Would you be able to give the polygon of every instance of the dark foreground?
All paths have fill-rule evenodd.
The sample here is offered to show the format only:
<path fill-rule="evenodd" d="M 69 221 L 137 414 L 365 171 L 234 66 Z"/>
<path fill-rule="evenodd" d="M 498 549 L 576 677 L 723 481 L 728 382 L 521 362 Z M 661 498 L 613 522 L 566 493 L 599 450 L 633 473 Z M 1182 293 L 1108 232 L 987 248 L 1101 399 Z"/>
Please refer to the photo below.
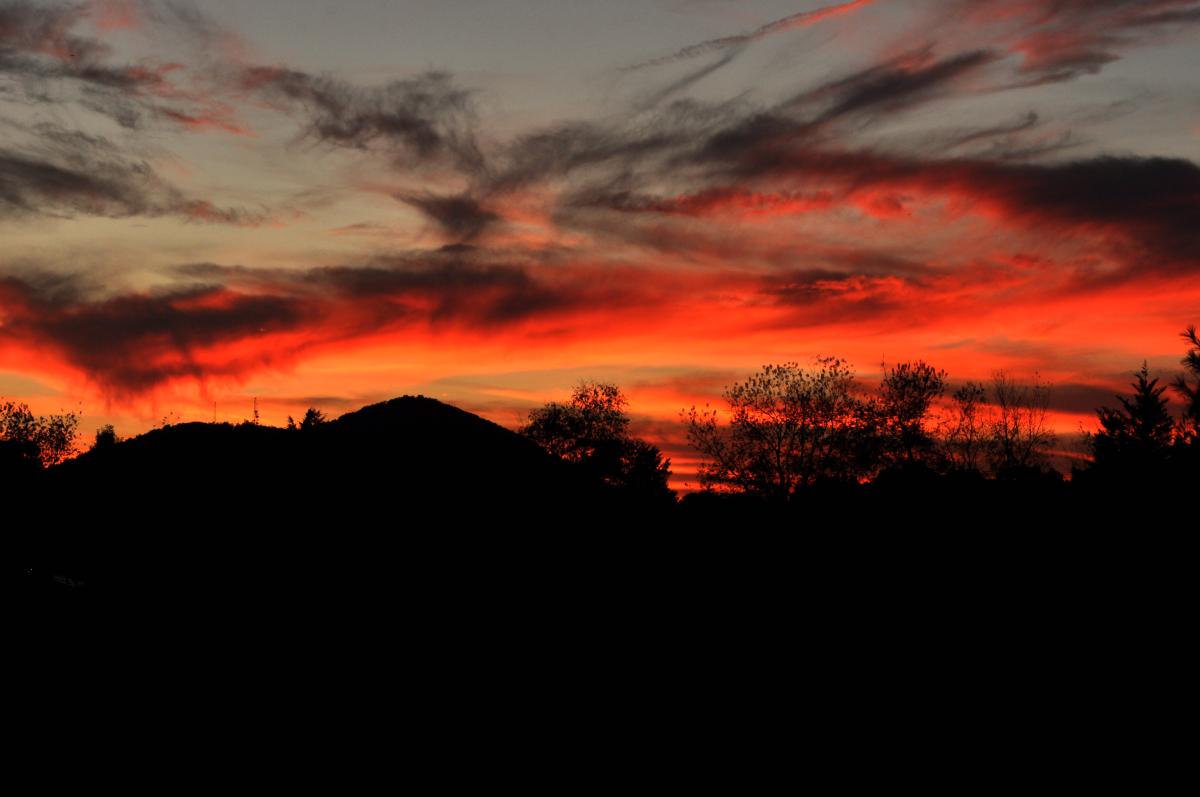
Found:
<path fill-rule="evenodd" d="M 303 621 L 329 614 L 358 619 L 377 611 L 422 617 L 459 607 L 478 617 L 493 611 L 574 623 L 573 616 L 652 599 L 659 612 L 712 601 L 712 607 L 801 603 L 833 610 L 868 601 L 884 612 L 890 596 L 921 596 L 947 611 L 958 596 L 978 595 L 999 606 L 1052 594 L 1071 600 L 1161 597 L 1163 604 L 1179 601 L 1194 559 L 1196 480 L 1065 481 L 1042 477 L 991 481 L 969 475 L 892 474 L 869 485 L 824 485 L 781 507 L 729 496 L 696 493 L 675 504 L 631 495 L 595 483 L 510 431 L 433 400 L 405 398 L 367 408 L 305 433 L 257 426 L 187 424 L 161 429 L 14 482 L 5 515 L 6 581 L 23 614 L 223 612 L 242 623 Z"/>

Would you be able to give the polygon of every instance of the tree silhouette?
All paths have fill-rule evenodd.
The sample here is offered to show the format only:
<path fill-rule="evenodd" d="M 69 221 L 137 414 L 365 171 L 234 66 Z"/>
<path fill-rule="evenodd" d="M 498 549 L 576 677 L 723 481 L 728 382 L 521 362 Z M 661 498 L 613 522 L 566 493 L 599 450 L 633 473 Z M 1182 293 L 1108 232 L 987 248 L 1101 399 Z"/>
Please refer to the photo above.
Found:
<path fill-rule="evenodd" d="M 113 424 L 108 424 L 96 430 L 92 450 L 104 450 L 110 448 L 120 441 L 119 437 L 116 433 Z"/>
<path fill-rule="evenodd" d="M 292 416 L 288 416 L 285 428 L 289 430 L 301 430 L 310 431 L 318 426 L 328 422 L 327 416 L 319 410 L 310 406 L 298 425 Z"/>
<path fill-rule="evenodd" d="M 31 442 L 20 440 L 12 440 L 0 438 L 0 483 L 4 484 L 6 489 L 11 489 L 17 484 L 31 477 L 40 470 L 40 461 L 37 447 Z"/>
<path fill-rule="evenodd" d="M 1181 362 L 1190 374 L 1193 381 L 1189 380 L 1188 374 L 1179 375 L 1173 387 L 1185 401 L 1182 426 L 1183 434 L 1188 441 L 1200 440 L 1200 334 L 1194 325 L 1189 325 L 1181 335 L 1190 347 Z"/>
<path fill-rule="evenodd" d="M 1158 386 L 1158 379 L 1150 379 L 1147 364 L 1143 363 L 1142 369 L 1136 373 L 1131 397 L 1117 396 L 1121 408 L 1101 407 L 1096 410 L 1101 429 L 1087 438 L 1094 458 L 1094 468 L 1103 471 L 1119 471 L 1144 476 L 1159 471 L 1168 462 L 1174 435 L 1174 424 L 1163 396 L 1167 386 Z"/>
<path fill-rule="evenodd" d="M 642 498 L 654 500 L 674 500 L 674 493 L 667 486 L 670 473 L 670 462 L 657 447 L 631 436 L 629 432 L 628 400 L 617 385 L 584 380 L 576 386 L 569 402 L 550 402 L 529 412 L 527 423 L 519 431 L 554 456 L 576 464 L 602 482 L 618 487 Z"/>
<path fill-rule="evenodd" d="M 305 414 L 299 425 L 299 430 L 311 430 L 322 424 L 326 423 L 327 419 L 324 413 L 317 409 L 311 407 L 307 409 Z"/>
<path fill-rule="evenodd" d="M 626 411 L 628 401 L 616 385 L 586 381 L 577 385 L 568 403 L 550 402 L 530 412 L 528 423 L 520 430 L 552 454 L 572 462 L 581 463 L 597 457 L 612 456 L 614 444 L 627 438 L 629 421 Z"/>
<path fill-rule="evenodd" d="M 1020 383 L 1005 371 L 999 370 L 993 373 L 992 392 L 994 411 L 989 430 L 989 456 L 993 470 L 998 475 L 1013 475 L 1042 468 L 1046 463 L 1049 450 L 1057 440 L 1048 423 L 1050 388 L 1035 374 L 1032 384 Z"/>
<path fill-rule="evenodd" d="M 944 444 L 952 466 L 965 471 L 982 471 L 988 447 L 990 420 L 988 414 L 986 387 L 978 382 L 969 381 L 952 393 L 953 403 L 948 420 L 944 423 Z"/>
<path fill-rule="evenodd" d="M 43 415 L 34 415 L 27 404 L 3 400 L 0 404 L 0 439 L 15 443 L 30 452 L 36 451 L 36 459 L 41 466 L 48 467 L 58 464 L 76 453 L 76 436 L 80 418 L 77 412 Z"/>
<path fill-rule="evenodd" d="M 885 465 L 910 465 L 919 460 L 927 460 L 936 449 L 936 440 L 927 425 L 932 403 L 944 393 L 947 373 L 919 360 L 914 362 L 905 362 L 888 369 L 885 365 L 878 395 L 874 403 L 877 440 L 879 444 L 878 454 Z"/>
<path fill-rule="evenodd" d="M 729 406 L 729 423 L 721 425 L 716 409 L 697 410 L 695 406 L 681 414 L 690 444 L 707 458 L 698 471 L 705 488 L 722 487 L 780 502 L 790 499 L 801 486 L 810 485 L 822 478 L 847 478 L 860 472 L 859 451 L 868 420 L 863 401 L 856 394 L 854 375 L 845 361 L 835 357 L 820 357 L 811 370 L 794 363 L 767 365 L 747 380 L 727 388 L 723 394 Z"/>

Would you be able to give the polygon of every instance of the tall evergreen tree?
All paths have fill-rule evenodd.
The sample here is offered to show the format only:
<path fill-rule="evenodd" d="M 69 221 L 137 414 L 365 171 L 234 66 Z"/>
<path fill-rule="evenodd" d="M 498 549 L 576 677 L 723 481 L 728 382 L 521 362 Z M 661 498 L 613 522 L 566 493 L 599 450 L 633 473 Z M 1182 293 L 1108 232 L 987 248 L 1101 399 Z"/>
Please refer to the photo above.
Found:
<path fill-rule="evenodd" d="M 1188 375 L 1180 375 L 1173 386 L 1185 402 L 1182 431 L 1186 440 L 1193 442 L 1200 437 L 1200 334 L 1195 326 L 1191 325 L 1181 335 L 1190 347 L 1182 361 L 1193 379 L 1190 381 Z"/>
<path fill-rule="evenodd" d="M 1132 385 L 1133 393 L 1128 397 L 1118 396 L 1121 408 L 1103 407 L 1096 411 L 1102 429 L 1090 438 L 1097 470 L 1145 473 L 1161 468 L 1169 458 L 1174 432 L 1174 423 L 1169 411 L 1167 401 L 1163 396 L 1167 386 L 1159 386 L 1157 378 L 1150 379 L 1147 364 L 1143 363 L 1142 369 L 1135 374 L 1136 380 Z"/>

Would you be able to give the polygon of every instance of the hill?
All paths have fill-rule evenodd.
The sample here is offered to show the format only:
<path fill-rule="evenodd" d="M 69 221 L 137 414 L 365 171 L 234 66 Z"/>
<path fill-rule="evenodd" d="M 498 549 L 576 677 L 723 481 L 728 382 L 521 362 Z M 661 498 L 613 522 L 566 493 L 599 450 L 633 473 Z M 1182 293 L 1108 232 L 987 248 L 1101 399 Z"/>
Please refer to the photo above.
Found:
<path fill-rule="evenodd" d="M 292 430 L 248 424 L 187 423 L 168 426 L 81 456 L 38 475 L 15 517 L 20 561 L 49 574 L 66 574 L 92 589 L 154 584 L 154 588 L 240 589 L 251 583 L 356 582 L 376 576 L 393 581 L 432 549 L 442 550 L 468 538 L 482 562 L 503 533 L 508 551 L 522 532 L 553 532 L 603 524 L 636 515 L 639 508 L 517 434 L 477 416 L 429 398 L 407 396 L 365 407 L 308 430 Z"/>

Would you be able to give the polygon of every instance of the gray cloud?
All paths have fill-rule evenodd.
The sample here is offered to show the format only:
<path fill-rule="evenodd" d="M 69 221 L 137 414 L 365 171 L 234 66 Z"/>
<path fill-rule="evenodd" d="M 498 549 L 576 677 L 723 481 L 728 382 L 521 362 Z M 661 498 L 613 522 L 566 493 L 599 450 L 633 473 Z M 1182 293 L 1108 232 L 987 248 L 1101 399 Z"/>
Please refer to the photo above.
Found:
<path fill-rule="evenodd" d="M 42 123 L 32 129 L 39 143 L 14 149 L 0 145 L 0 219 L 32 214 L 58 216 L 91 215 L 117 218 L 133 216 L 173 216 L 204 223 L 255 224 L 263 220 L 263 214 L 243 209 L 221 208 L 206 200 L 190 197 L 160 177 L 148 163 L 124 156 L 116 145 L 104 137 Z"/>
<path fill-rule="evenodd" d="M 648 60 L 626 67 L 627 71 L 639 70 L 651 67 L 660 66 L 726 51 L 734 51 L 720 62 L 722 66 L 749 44 L 775 34 L 817 22 L 842 12 L 849 11 L 864 4 L 863 0 L 856 2 L 847 2 L 793 14 L 770 22 L 746 33 L 730 35 L 711 39 L 681 48 L 674 53 Z"/>
<path fill-rule="evenodd" d="M 328 75 L 314 75 L 292 69 L 260 66 L 247 69 L 240 76 L 241 88 L 268 99 L 283 108 L 303 111 L 306 117 L 306 135 L 316 141 L 344 147 L 365 148 L 375 144 L 385 144 L 388 154 L 406 166 L 434 160 L 448 162 L 462 170 L 474 173 L 484 169 L 483 156 L 475 137 L 475 116 L 471 92 L 456 85 L 449 74 L 433 71 L 374 87 L 358 87 Z"/>

